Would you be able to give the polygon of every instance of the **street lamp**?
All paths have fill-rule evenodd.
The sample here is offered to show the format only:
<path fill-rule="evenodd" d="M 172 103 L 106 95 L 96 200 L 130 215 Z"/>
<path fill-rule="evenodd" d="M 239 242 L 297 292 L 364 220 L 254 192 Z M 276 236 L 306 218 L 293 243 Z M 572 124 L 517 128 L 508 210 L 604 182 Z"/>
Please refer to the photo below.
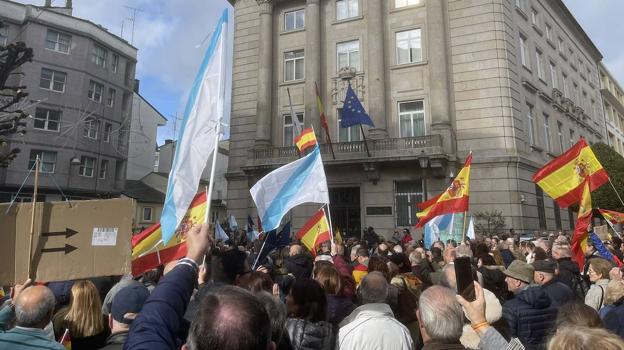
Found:
<path fill-rule="evenodd" d="M 427 156 L 424 150 L 420 150 L 422 151 L 418 157 L 418 161 L 421 169 L 422 175 L 421 174 L 422 186 L 423 194 L 422 198 L 424 202 L 427 198 L 426 175 L 425 171 L 428 166 L 430 158 Z"/>

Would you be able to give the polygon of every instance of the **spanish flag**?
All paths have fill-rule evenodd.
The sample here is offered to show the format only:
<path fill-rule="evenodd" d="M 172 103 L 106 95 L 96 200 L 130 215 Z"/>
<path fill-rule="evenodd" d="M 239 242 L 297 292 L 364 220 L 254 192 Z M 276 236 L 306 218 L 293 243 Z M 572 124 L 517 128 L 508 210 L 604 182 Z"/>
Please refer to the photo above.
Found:
<path fill-rule="evenodd" d="M 585 180 L 581 186 L 582 190 L 582 199 L 579 206 L 579 210 L 571 244 L 573 256 L 572 259 L 578 264 L 581 269 L 584 267 L 585 259 L 584 254 L 587 248 L 587 242 L 589 237 L 587 229 L 589 224 L 591 223 L 592 215 L 592 207 L 591 194 L 589 180 Z"/>
<path fill-rule="evenodd" d="M 329 224 L 323 209 L 321 207 L 306 223 L 296 234 L 296 238 L 301 241 L 304 246 L 310 250 L 313 256 L 316 256 L 316 250 L 321 243 L 330 240 Z"/>
<path fill-rule="evenodd" d="M 295 143 L 300 152 L 304 152 L 307 149 L 316 145 L 317 143 L 316 137 L 312 128 L 307 128 L 302 131 L 302 133 L 295 138 Z"/>
<path fill-rule="evenodd" d="M 624 224 L 624 213 L 622 213 L 614 211 L 599 209 L 600 214 L 604 217 L 603 218 L 613 225 L 620 223 L 620 224 Z"/>
<path fill-rule="evenodd" d="M 472 157 L 472 151 L 465 161 L 464 166 L 457 176 L 450 185 L 445 192 L 427 201 L 417 204 L 417 206 L 421 211 L 417 213 L 418 221 L 416 228 L 423 227 L 429 221 L 435 217 L 440 215 L 467 211 L 469 206 L 469 182 Z"/>
<path fill-rule="evenodd" d="M 206 211 L 206 193 L 202 192 L 197 194 L 191 203 L 188 210 L 171 240 L 163 246 L 160 222 L 146 229 L 132 238 L 132 274 L 136 276 L 171 261 L 179 259 L 185 256 L 187 251 L 185 242 L 186 238 L 186 232 L 194 225 L 204 223 Z"/>
<path fill-rule="evenodd" d="M 581 138 L 578 143 L 571 148 L 562 155 L 554 159 L 537 171 L 533 177 L 533 181 L 538 185 L 563 208 L 575 203 L 582 199 L 583 188 L 585 179 L 589 177 L 589 190 L 593 191 L 608 181 L 608 175 L 607 173 L 583 138 Z"/>

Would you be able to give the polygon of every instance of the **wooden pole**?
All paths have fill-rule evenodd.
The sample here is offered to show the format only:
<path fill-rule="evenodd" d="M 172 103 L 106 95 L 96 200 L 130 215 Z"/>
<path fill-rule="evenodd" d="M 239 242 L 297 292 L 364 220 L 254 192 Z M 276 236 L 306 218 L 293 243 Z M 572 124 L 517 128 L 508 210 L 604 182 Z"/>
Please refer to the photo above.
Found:
<path fill-rule="evenodd" d="M 39 171 L 40 163 L 39 155 L 37 155 L 35 161 L 35 174 L 33 194 L 32 203 L 31 224 L 30 229 L 29 248 L 28 259 L 28 274 L 27 278 L 32 278 L 32 273 L 33 243 L 35 231 L 36 204 L 38 188 Z"/>

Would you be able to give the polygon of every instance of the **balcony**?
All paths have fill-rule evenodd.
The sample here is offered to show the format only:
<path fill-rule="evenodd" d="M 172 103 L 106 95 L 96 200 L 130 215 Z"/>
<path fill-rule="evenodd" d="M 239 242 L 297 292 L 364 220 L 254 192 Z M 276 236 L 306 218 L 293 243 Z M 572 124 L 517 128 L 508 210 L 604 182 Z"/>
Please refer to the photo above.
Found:
<path fill-rule="evenodd" d="M 437 158 L 447 160 L 447 155 L 443 152 L 441 135 L 430 135 L 421 137 L 399 138 L 392 138 L 372 140 L 367 140 L 370 157 L 368 155 L 364 141 L 332 143 L 335 159 L 333 159 L 329 144 L 320 144 L 320 148 L 323 159 L 326 164 L 341 164 L 367 162 L 384 162 L 404 160 L 415 160 L 424 153 L 433 160 Z M 250 156 L 244 169 L 246 172 L 266 168 L 276 167 L 293 161 L 299 158 L 299 153 L 295 146 L 289 147 L 274 147 L 250 150 Z"/>

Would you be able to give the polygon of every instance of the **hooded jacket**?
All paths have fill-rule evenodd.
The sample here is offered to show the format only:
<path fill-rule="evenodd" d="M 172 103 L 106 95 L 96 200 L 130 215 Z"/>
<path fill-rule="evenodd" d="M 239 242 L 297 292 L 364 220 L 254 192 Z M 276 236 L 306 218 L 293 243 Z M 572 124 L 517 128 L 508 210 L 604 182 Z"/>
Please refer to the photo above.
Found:
<path fill-rule="evenodd" d="M 510 336 L 519 338 L 522 344 L 524 344 L 527 350 L 536 349 L 540 348 L 546 341 L 549 333 L 554 326 L 558 310 L 557 307 L 553 306 L 549 297 L 543 289 L 538 286 L 536 287 L 529 287 L 517 294 L 513 299 L 506 302 L 503 306 L 503 316 L 508 323 Z"/>
<path fill-rule="evenodd" d="M 286 332 L 293 350 L 333 350 L 335 342 L 335 334 L 333 326 L 329 323 L 323 321 L 315 323 L 301 319 L 288 318 L 286 322 Z"/>
<path fill-rule="evenodd" d="M 308 255 L 304 254 L 299 254 L 297 255 L 291 256 L 285 259 L 285 266 L 288 271 L 294 275 L 297 279 L 304 278 L 310 278 L 312 271 L 313 267 L 313 263 L 311 259 Z"/>

